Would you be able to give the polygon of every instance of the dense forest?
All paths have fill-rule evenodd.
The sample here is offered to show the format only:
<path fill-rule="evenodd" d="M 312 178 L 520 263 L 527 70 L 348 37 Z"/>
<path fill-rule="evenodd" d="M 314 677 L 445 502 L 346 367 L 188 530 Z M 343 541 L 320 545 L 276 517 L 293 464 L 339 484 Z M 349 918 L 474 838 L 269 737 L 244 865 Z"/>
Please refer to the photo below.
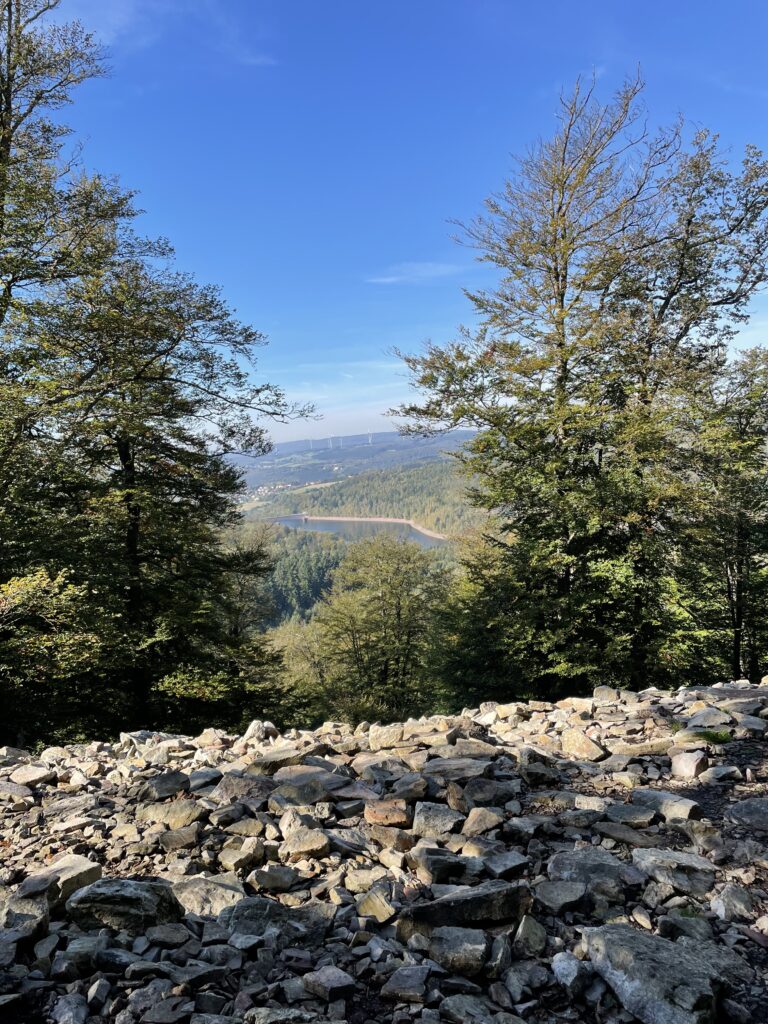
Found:
<path fill-rule="evenodd" d="M 768 670 L 768 350 L 734 345 L 768 276 L 768 161 L 750 145 L 738 164 L 709 132 L 679 124 L 652 132 L 638 79 L 605 100 L 582 81 L 562 99 L 554 132 L 533 145 L 464 233 L 480 259 L 496 272 L 495 285 L 468 294 L 474 317 L 453 339 L 404 356 L 414 394 L 398 411 L 412 434 L 439 438 L 445 431 L 467 430 L 466 442 L 445 461 L 375 472 L 284 498 L 282 509 L 325 514 L 402 516 L 457 538 L 450 557 L 383 537 L 353 545 L 243 520 L 243 460 L 270 452 L 269 424 L 309 414 L 259 373 L 260 331 L 240 321 L 218 289 L 178 271 L 170 244 L 140 234 L 135 197 L 117 181 L 86 170 L 61 114 L 80 85 L 104 74 L 102 54 L 82 25 L 50 20 L 58 0 L 0 0 L 0 657 L 1 743 L 111 736 L 127 728 L 237 728 L 254 717 L 301 725 L 326 717 L 390 719 L 485 700 L 584 693 L 597 683 L 636 687 L 759 677 Z"/>
<path fill-rule="evenodd" d="M 343 560 L 348 544 L 336 534 L 293 530 L 285 527 L 271 526 L 265 538 L 272 567 L 264 582 L 264 604 L 267 624 L 276 625 L 293 617 L 306 618 L 330 587 L 333 574 Z M 247 533 L 250 526 L 243 526 L 243 530 Z"/>
<path fill-rule="evenodd" d="M 467 482 L 458 474 L 453 460 L 443 460 L 368 472 L 320 487 L 306 487 L 279 494 L 260 504 L 252 514 L 259 518 L 299 513 L 321 516 L 395 517 L 414 521 L 420 525 L 443 535 L 452 536 L 478 525 L 482 520 L 481 513 L 469 505 L 467 498 Z"/>

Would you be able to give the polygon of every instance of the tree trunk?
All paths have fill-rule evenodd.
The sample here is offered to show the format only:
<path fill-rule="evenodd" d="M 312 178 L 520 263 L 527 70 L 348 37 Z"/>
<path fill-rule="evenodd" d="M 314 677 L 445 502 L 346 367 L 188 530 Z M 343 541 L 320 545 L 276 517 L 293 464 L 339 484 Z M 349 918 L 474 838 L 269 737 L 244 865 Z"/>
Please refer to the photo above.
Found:
<path fill-rule="evenodd" d="M 126 597 L 126 620 L 131 630 L 136 630 L 141 626 L 143 607 L 140 546 L 141 536 L 141 508 L 136 497 L 136 470 L 133 444 L 129 437 L 120 437 L 117 442 L 117 454 L 120 462 L 124 493 L 123 499 L 126 512 L 126 522 L 124 534 L 124 553 L 127 580 Z M 127 676 L 133 728 L 146 728 L 151 722 L 150 700 L 151 682 L 149 669 L 145 662 L 135 655 Z"/>

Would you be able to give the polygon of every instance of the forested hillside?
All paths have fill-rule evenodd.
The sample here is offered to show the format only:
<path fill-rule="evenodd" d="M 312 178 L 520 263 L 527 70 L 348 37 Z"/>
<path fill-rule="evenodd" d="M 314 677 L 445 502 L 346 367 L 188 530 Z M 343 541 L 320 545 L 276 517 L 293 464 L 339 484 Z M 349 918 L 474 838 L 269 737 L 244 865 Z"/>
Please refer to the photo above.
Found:
<path fill-rule="evenodd" d="M 713 134 L 679 123 L 651 132 L 636 78 L 605 100 L 581 81 L 561 99 L 555 130 L 531 149 L 465 233 L 494 279 L 470 295 L 471 325 L 405 358 L 413 399 L 396 410 L 413 442 L 383 434 L 347 449 L 284 446 L 268 466 L 274 480 L 256 496 L 241 472 L 244 459 L 272 458 L 271 425 L 312 413 L 263 376 L 256 358 L 266 340 L 257 328 L 240 320 L 218 289 L 178 269 L 170 243 L 141 234 L 134 194 L 113 178 L 88 171 L 60 115 L 81 84 L 103 76 L 103 54 L 83 26 L 50 17 L 58 0 L 0 0 L 0 696 L 0 744 L 113 736 L 127 729 L 237 728 L 257 716 L 296 725 L 328 716 L 398 718 L 485 700 L 582 694 L 598 684 L 636 688 L 761 677 L 768 669 L 768 349 L 734 344 L 768 278 L 768 159 L 748 145 L 739 164 Z M 406 518 L 457 540 L 435 553 L 384 536 L 357 544 L 242 521 L 247 498 L 262 521 L 285 513 Z M 455 474 L 444 432 L 458 432 L 467 479 Z M 322 469 L 328 485 L 273 493 L 287 471 L 289 488 Z M 364 466 L 368 451 L 382 468 L 341 479 Z"/>
<path fill-rule="evenodd" d="M 450 536 L 456 535 L 482 522 L 482 515 L 470 506 L 467 495 L 467 480 L 460 475 L 458 465 L 452 460 L 443 460 L 368 472 L 321 487 L 307 487 L 281 494 L 263 503 L 250 514 L 258 518 L 288 514 L 396 517 L 411 520 L 433 531 Z"/>
<path fill-rule="evenodd" d="M 330 586 L 333 574 L 345 556 L 349 544 L 334 534 L 293 530 L 278 526 L 271 526 L 268 537 L 268 551 L 274 567 L 265 582 L 266 621 L 273 626 L 295 615 L 306 618 Z"/>

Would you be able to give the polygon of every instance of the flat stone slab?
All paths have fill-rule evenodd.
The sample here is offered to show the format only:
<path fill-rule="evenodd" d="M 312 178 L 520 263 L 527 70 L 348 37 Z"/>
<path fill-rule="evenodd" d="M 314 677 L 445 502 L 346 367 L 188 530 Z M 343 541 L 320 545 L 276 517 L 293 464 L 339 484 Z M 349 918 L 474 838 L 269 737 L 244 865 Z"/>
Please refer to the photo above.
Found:
<path fill-rule="evenodd" d="M 768 797 L 753 797 L 738 802 L 732 805 L 728 811 L 728 815 L 735 823 L 760 831 L 768 831 Z"/>
<path fill-rule="evenodd" d="M 646 1024 L 713 1024 L 722 987 L 722 978 L 711 965 L 669 940 L 637 930 L 628 925 L 617 924 L 584 930 L 584 942 L 593 967 L 613 990 L 623 1007 Z"/>

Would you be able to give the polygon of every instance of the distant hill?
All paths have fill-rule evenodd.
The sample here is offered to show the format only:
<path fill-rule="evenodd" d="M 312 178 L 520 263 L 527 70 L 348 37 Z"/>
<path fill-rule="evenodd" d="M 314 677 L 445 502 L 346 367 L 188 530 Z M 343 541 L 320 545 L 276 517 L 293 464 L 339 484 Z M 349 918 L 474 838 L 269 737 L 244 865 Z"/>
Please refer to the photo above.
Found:
<path fill-rule="evenodd" d="M 436 457 L 431 460 L 370 471 L 314 487 L 303 487 L 273 494 L 267 497 L 249 512 L 249 518 L 268 518 L 297 513 L 321 516 L 397 517 L 412 520 L 427 528 L 449 536 L 454 536 L 481 522 L 481 514 L 468 506 L 465 495 L 466 481 L 460 477 L 452 460 Z"/>
<path fill-rule="evenodd" d="M 435 438 L 404 437 L 395 432 L 389 432 L 330 437 L 325 439 L 286 442 L 277 444 L 272 452 L 256 460 L 239 460 L 248 487 L 252 492 L 281 485 L 292 487 L 341 479 L 362 473 L 421 463 L 435 462 L 446 458 L 445 452 L 454 451 L 473 436 L 471 431 L 463 430 Z"/>

